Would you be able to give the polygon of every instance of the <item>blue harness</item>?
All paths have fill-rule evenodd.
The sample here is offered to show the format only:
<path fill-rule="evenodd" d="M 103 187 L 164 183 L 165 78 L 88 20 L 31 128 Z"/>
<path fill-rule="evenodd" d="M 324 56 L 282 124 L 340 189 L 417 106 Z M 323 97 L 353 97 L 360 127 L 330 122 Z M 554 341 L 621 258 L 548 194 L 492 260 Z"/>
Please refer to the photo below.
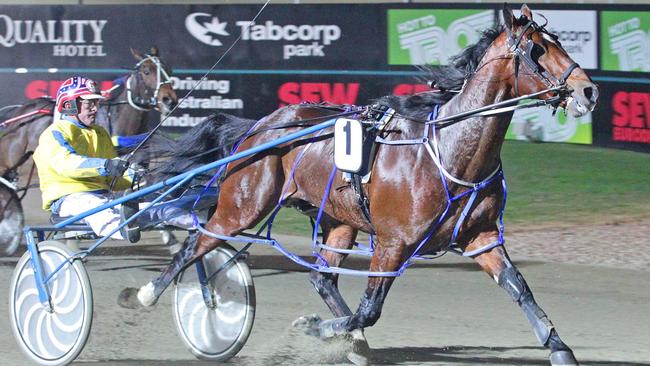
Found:
<path fill-rule="evenodd" d="M 329 196 L 337 168 L 333 166 L 323 195 L 314 226 L 312 237 L 312 255 L 317 259 L 317 263 L 311 263 L 306 261 L 299 256 L 287 250 L 276 240 L 272 236 L 272 227 L 274 219 L 281 208 L 287 191 L 290 185 L 286 184 L 274 210 L 267 221 L 266 236 L 257 236 L 252 238 L 248 236 L 226 236 L 211 232 L 201 226 L 198 219 L 194 213 L 194 208 L 202 195 L 198 196 L 191 210 L 195 227 L 204 235 L 223 240 L 245 242 L 249 243 L 240 252 L 244 252 L 253 244 L 266 244 L 277 250 L 294 262 L 311 270 L 322 272 L 374 277 L 393 277 L 400 276 L 415 260 L 432 258 L 419 254 L 422 248 L 447 218 L 452 204 L 469 195 L 469 197 L 456 223 L 448 245 L 443 250 L 443 254 L 449 251 L 467 257 L 476 256 L 493 248 L 504 244 L 503 231 L 504 233 L 503 214 L 506 203 L 507 187 L 504 175 L 500 164 L 488 177 L 477 183 L 465 182 L 450 175 L 442 165 L 437 150 L 435 124 L 431 122 L 436 120 L 440 106 L 436 106 L 429 116 L 429 122 L 425 126 L 423 137 L 419 139 L 401 140 L 385 140 L 378 136 L 375 141 L 382 144 L 393 145 L 408 145 L 423 144 L 429 153 L 438 168 L 440 178 L 446 194 L 447 201 L 445 209 L 410 256 L 397 271 L 384 271 L 380 272 L 357 270 L 332 266 L 318 253 L 320 248 L 339 253 L 372 256 L 375 248 L 373 235 L 370 235 L 370 242 L 369 247 L 359 243 L 355 243 L 356 249 L 344 249 L 334 248 L 318 241 L 318 227 L 324 211 L 325 202 Z M 504 193 L 498 221 L 498 237 L 496 241 L 475 250 L 464 252 L 456 242 L 462 226 L 473 207 L 475 201 L 481 189 L 500 179 Z M 292 168 L 288 182 L 293 180 L 297 167 L 310 146 L 323 132 L 322 130 L 315 134 L 299 153 Z M 448 179 L 457 184 L 468 187 L 463 193 L 453 196 L 447 183 Z M 227 165 L 222 165 L 206 186 L 205 193 L 225 171 Z M 245 139 L 264 119 L 253 125 L 240 141 L 232 148 L 231 155 L 235 153 L 237 149 Z M 391 113 L 390 109 L 384 113 Z"/>

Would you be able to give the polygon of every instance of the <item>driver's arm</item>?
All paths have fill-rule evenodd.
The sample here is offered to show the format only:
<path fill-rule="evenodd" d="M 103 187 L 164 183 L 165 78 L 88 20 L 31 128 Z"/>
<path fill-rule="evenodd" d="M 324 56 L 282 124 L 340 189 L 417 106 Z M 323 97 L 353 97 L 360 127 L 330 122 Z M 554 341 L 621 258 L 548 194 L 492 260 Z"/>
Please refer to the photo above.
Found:
<path fill-rule="evenodd" d="M 65 136 L 61 131 L 56 130 L 52 130 L 50 138 L 45 139 L 41 139 L 40 144 L 47 144 L 43 148 L 50 153 L 50 157 L 53 163 L 51 166 L 58 174 L 71 178 L 87 178 L 101 176 L 106 176 L 105 164 L 107 159 L 87 156 L 78 154 L 71 143 L 70 138 Z"/>

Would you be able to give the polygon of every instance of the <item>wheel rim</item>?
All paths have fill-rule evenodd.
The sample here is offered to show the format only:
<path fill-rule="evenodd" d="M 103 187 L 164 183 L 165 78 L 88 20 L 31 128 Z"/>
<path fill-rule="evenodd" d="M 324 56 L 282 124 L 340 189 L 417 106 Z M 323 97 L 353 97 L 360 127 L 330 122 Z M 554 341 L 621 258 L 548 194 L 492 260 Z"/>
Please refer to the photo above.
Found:
<path fill-rule="evenodd" d="M 204 301 L 196 271 L 190 268 L 180 276 L 177 282 L 174 297 L 174 307 L 177 326 L 185 343 L 195 355 L 201 358 L 225 360 L 235 355 L 244 344 L 250 332 L 254 316 L 254 298 L 252 282 L 248 268 L 244 263 L 234 261 L 210 280 L 215 293 L 216 305 L 215 309 L 208 308 Z M 220 248 L 206 255 L 203 260 L 207 273 L 212 274 L 233 255 L 229 252 Z"/>
<path fill-rule="evenodd" d="M 34 272 L 27 252 L 20 261 L 15 273 L 11 296 L 12 324 L 15 334 L 26 353 L 38 362 L 46 365 L 64 364 L 74 359 L 81 350 L 89 334 L 92 308 L 92 297 L 90 293 L 86 273 L 78 263 L 63 268 L 48 283 L 53 311 L 49 313 L 40 302 L 35 284 Z M 44 273 L 50 274 L 62 263 L 66 261 L 68 254 L 64 249 L 41 245 L 40 256 Z"/>

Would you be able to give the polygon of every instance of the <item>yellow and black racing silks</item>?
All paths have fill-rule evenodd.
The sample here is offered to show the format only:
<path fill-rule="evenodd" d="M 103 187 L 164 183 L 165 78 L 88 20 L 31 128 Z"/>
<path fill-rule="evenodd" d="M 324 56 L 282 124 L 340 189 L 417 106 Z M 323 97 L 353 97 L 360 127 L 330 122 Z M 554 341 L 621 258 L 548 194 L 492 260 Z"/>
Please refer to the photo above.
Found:
<path fill-rule="evenodd" d="M 105 164 L 107 159 L 111 159 L 117 157 L 110 134 L 102 127 L 97 125 L 87 127 L 70 117 L 66 117 L 53 122 L 40 136 L 38 146 L 35 150 L 33 157 L 38 169 L 44 209 L 49 210 L 52 203 L 62 197 L 72 193 L 109 190 L 111 182 L 113 178 L 106 176 Z M 118 178 L 114 188 L 118 190 L 129 188 L 131 181 L 126 173 L 125 177 Z"/>

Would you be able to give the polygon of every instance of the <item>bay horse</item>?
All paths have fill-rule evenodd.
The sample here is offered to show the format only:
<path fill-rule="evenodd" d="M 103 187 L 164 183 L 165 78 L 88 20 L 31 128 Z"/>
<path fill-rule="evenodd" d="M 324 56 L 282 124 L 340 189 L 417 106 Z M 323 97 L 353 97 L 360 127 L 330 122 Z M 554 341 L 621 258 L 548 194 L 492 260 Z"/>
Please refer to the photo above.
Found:
<path fill-rule="evenodd" d="M 160 58 L 158 47 L 152 47 L 146 55 L 137 50 L 130 49 L 137 63 L 129 74 L 117 80 L 113 88 L 106 92 L 106 99 L 101 102 L 97 117 L 97 124 L 103 126 L 113 136 L 130 136 L 148 132 L 149 112 L 156 110 L 164 115 L 173 109 L 177 102 L 177 97 L 170 80 L 171 70 Z M 37 145 L 41 133 L 51 124 L 54 117 L 54 100 L 48 97 L 28 101 L 22 105 L 8 107 L 1 111 L 0 118 L 0 177 L 9 182 L 22 181 L 26 187 L 18 189 L 23 190 L 28 189 L 34 175 L 34 164 L 25 164 L 31 161 L 31 155 Z M 20 236 L 23 224 L 0 234 L 0 248 L 4 248 L 8 255 L 15 249 L 16 238 L 11 233 Z M 9 210 L 15 207 L 0 199 L 0 210 L 4 209 Z M 16 213 L 8 212 L 0 216 L 13 217 Z"/>
<path fill-rule="evenodd" d="M 22 235 L 22 229 L 24 225 L 24 215 L 20 201 L 15 188 L 10 182 L 0 182 L 0 254 L 9 255 L 13 254 L 19 246 Z"/>
<path fill-rule="evenodd" d="M 526 95 L 535 95 L 537 100 L 555 103 L 574 116 L 584 115 L 595 108 L 599 88 L 570 57 L 555 36 L 533 20 L 533 13 L 524 5 L 518 18 L 507 5 L 503 11 L 504 24 L 484 32 L 480 40 L 455 57 L 449 66 L 430 70 L 439 90 L 410 96 L 388 96 L 378 99 L 376 104 L 390 107 L 396 112 L 378 134 L 370 181 L 360 188 L 369 206 L 366 214 L 357 189 L 338 175 L 332 165 L 334 147 L 332 127 L 315 136 L 295 140 L 230 163 L 218 180 L 220 191 L 214 213 L 205 227 L 214 236 L 202 232 L 188 236 L 183 248 L 158 277 L 139 289 L 125 289 L 122 295 L 144 306 L 151 306 L 180 272 L 207 253 L 225 243 L 224 237 L 232 237 L 256 225 L 274 210 L 278 202 L 301 209 L 322 207 L 323 213 L 320 223 L 326 248 L 321 249 L 317 261 L 325 260 L 332 267 L 340 267 L 359 231 L 374 234 L 374 250 L 369 267 L 367 287 L 355 312 L 350 309 L 338 290 L 338 274 L 312 270 L 309 279 L 336 318 L 313 323 L 311 331 L 324 337 L 350 334 L 362 356 L 353 363 L 369 363 L 362 350 L 368 350 L 362 330 L 377 323 L 391 285 L 413 255 L 454 250 L 473 259 L 523 310 L 540 344 L 549 350 L 551 365 L 578 365 L 573 352 L 561 339 L 549 318 L 536 302 L 523 276 L 511 261 L 504 246 L 500 219 L 505 203 L 506 187 L 502 175 L 500 153 L 513 112 L 475 114 L 454 123 L 435 123 L 432 111 L 438 111 L 437 120 Z M 195 160 L 218 159 L 276 139 L 301 129 L 339 116 L 354 107 L 302 104 L 283 107 L 258 121 L 249 121 L 217 113 L 179 146 L 178 159 L 166 164 L 161 173 L 173 174 L 189 169 L 192 154 L 200 154 Z"/>

